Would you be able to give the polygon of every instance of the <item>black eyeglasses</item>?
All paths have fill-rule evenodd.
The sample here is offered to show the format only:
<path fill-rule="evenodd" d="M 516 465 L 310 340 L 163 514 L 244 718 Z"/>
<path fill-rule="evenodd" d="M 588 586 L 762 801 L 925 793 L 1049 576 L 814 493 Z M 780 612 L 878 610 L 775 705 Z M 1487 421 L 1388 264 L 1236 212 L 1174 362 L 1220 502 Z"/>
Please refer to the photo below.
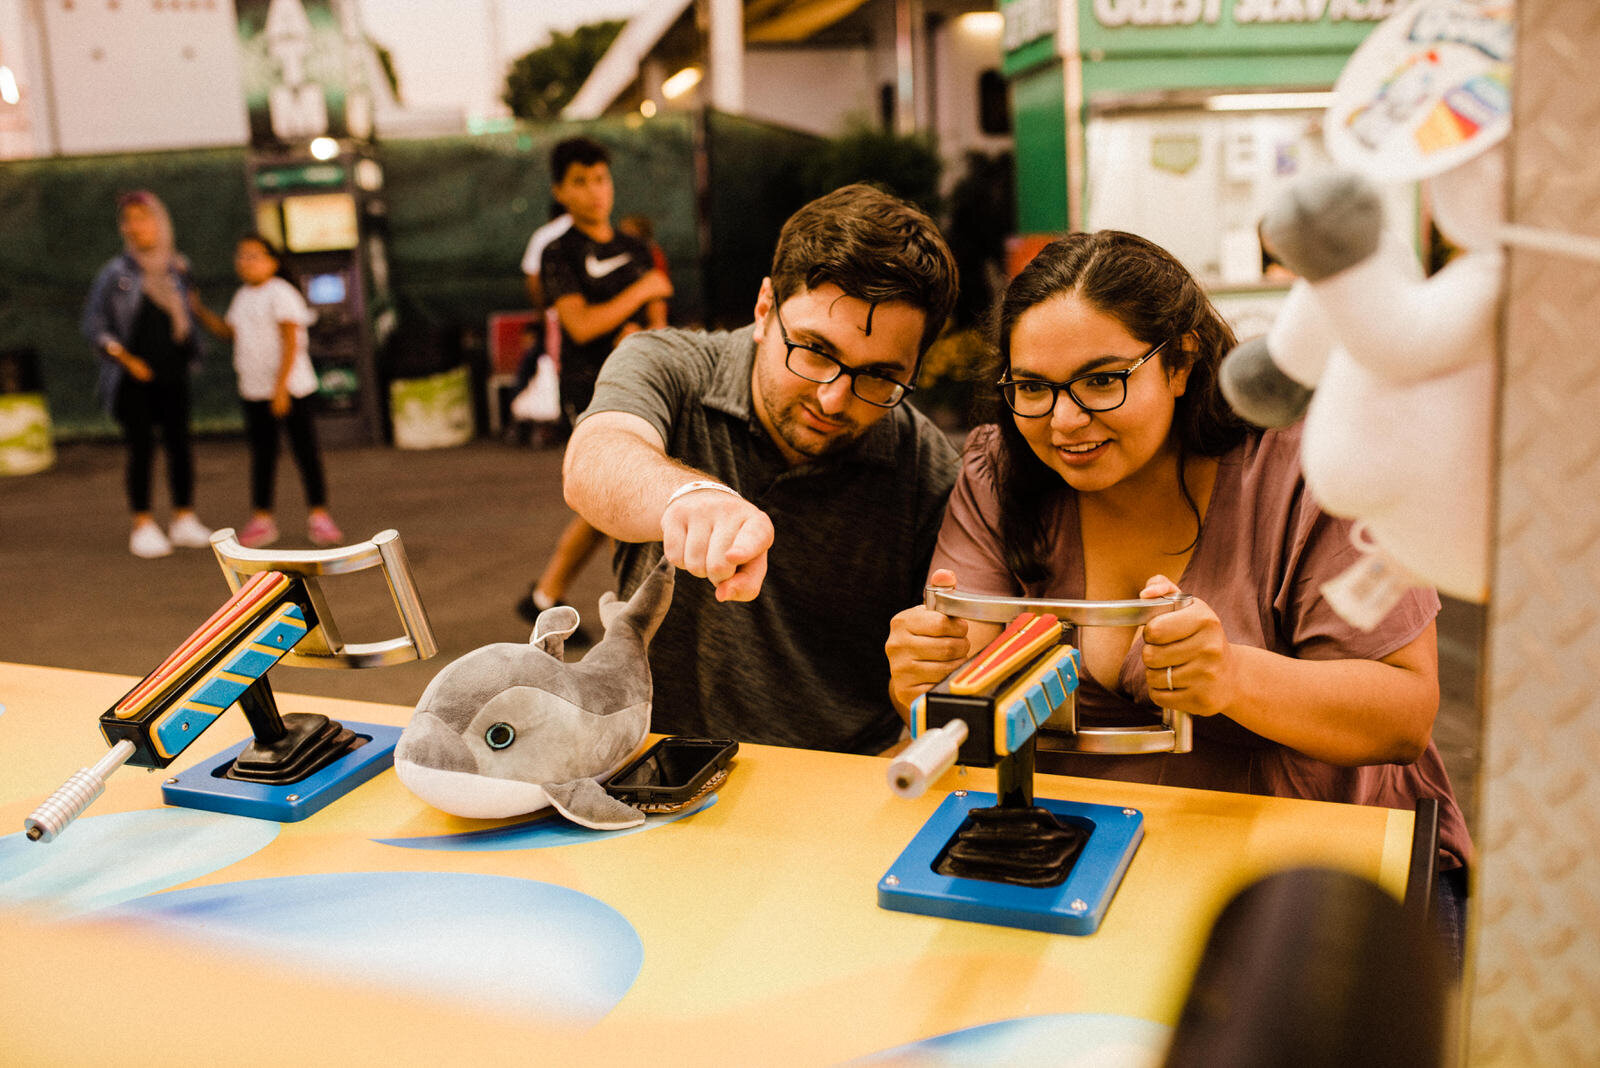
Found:
<path fill-rule="evenodd" d="M 1114 371 L 1094 371 L 1059 383 L 1041 379 L 1002 379 L 997 386 L 1007 406 L 1016 414 L 1025 418 L 1039 418 L 1052 414 L 1062 389 L 1083 411 L 1104 412 L 1119 408 L 1126 400 L 1128 378 L 1142 365 L 1160 352 L 1168 342 L 1163 341 L 1145 353 L 1127 368 Z"/>
<path fill-rule="evenodd" d="M 882 408 L 894 408 L 915 387 L 874 372 L 853 370 L 826 353 L 794 342 L 788 336 L 775 302 L 773 308 L 783 342 L 787 348 L 786 368 L 800 378 L 819 384 L 829 384 L 842 375 L 849 375 L 852 394 L 866 402 Z"/>

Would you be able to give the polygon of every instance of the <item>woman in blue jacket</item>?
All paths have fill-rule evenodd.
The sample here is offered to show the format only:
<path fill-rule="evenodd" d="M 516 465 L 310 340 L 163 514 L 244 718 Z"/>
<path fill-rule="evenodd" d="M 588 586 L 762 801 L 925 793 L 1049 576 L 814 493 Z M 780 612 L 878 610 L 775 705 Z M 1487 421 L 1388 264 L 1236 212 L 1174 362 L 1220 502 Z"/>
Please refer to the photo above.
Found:
<path fill-rule="evenodd" d="M 129 548 L 134 555 L 150 558 L 168 555 L 174 546 L 206 547 L 211 533 L 198 519 L 193 510 L 194 472 L 190 431 L 190 370 L 200 351 L 189 305 L 192 284 L 186 259 L 175 250 L 171 222 L 165 206 L 152 192 L 139 191 L 121 195 L 116 206 L 125 250 L 104 266 L 96 277 L 84 310 L 81 330 L 102 357 L 98 388 L 101 402 L 122 427 L 127 448 L 126 486 L 133 522 Z M 166 533 L 155 523 L 151 509 L 151 472 L 157 427 L 166 453 L 172 520 Z"/>

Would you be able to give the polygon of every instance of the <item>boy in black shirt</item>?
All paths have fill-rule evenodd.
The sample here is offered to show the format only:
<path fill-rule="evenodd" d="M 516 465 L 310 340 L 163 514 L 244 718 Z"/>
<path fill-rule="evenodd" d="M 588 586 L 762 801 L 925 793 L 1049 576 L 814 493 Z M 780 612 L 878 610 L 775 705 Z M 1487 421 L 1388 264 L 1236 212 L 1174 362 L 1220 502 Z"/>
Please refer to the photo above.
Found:
<path fill-rule="evenodd" d="M 551 152 L 552 197 L 572 216 L 572 226 L 544 249 L 539 271 L 546 305 L 554 309 L 561 325 L 559 354 L 561 401 L 570 420 L 588 406 L 601 365 L 618 342 L 635 331 L 666 326 L 666 302 L 673 290 L 665 273 L 656 269 L 648 245 L 612 227 L 614 193 L 607 149 L 590 139 L 579 137 L 560 141 Z M 517 608 L 528 619 L 560 601 L 570 578 L 578 572 L 604 537 L 581 518 L 573 517 L 541 575 Z"/>

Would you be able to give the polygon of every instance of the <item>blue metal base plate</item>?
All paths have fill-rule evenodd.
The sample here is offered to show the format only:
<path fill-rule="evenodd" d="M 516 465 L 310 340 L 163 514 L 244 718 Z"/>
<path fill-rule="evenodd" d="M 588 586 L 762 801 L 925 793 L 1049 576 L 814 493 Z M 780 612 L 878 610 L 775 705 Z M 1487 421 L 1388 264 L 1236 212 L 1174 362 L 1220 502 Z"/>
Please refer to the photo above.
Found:
<path fill-rule="evenodd" d="M 998 801 L 994 793 L 960 792 L 949 795 L 878 883 L 878 904 L 885 909 L 1064 934 L 1087 935 L 1097 930 L 1143 836 L 1143 816 L 1138 810 L 1041 798 L 1035 804 L 1053 813 L 1063 821 L 1089 832 L 1089 837 L 1064 883 L 1055 887 L 1038 888 L 941 875 L 933 869 L 938 857 L 973 809 L 993 806 Z"/>
<path fill-rule="evenodd" d="M 168 804 L 282 822 L 299 822 L 392 766 L 394 750 L 402 728 L 344 720 L 343 725 L 366 742 L 303 780 L 285 785 L 271 785 L 225 778 L 225 771 L 250 742 L 249 738 L 185 771 L 163 786 L 163 800 Z"/>

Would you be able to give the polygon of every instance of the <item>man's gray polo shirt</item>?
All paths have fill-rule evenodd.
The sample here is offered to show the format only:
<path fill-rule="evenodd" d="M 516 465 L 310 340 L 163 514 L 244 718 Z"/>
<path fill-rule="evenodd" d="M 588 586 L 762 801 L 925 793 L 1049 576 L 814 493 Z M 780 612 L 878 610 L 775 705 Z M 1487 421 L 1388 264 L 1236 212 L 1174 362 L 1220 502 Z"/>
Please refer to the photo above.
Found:
<path fill-rule="evenodd" d="M 680 571 L 671 608 L 650 648 L 654 697 L 653 731 L 859 753 L 877 752 L 896 740 L 902 726 L 888 698 L 888 668 L 884 648 L 892 615 L 919 602 L 945 502 L 957 472 L 957 454 L 944 434 L 910 404 L 901 404 L 867 431 L 853 451 L 791 468 L 753 412 L 751 389 L 755 344 L 749 327 L 733 332 L 706 333 L 666 330 L 635 335 L 619 346 L 602 370 L 588 414 L 613 409 L 639 415 L 660 431 L 669 456 L 726 482 L 771 517 L 776 534 L 762 591 L 751 603 L 718 603 L 710 583 Z M 628 596 L 661 554 L 660 542 L 619 545 L 614 562 L 620 596 Z"/>

